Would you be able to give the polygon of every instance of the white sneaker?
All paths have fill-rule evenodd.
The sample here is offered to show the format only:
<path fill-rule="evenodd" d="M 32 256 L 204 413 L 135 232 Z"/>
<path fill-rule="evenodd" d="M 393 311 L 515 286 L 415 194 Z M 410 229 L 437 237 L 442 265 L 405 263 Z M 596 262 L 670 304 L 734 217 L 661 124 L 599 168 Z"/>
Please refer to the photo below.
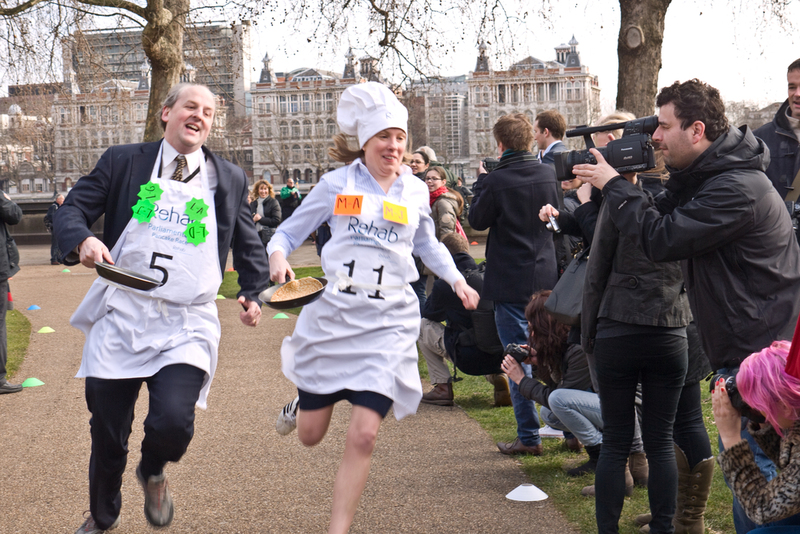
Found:
<path fill-rule="evenodd" d="M 543 438 L 545 437 L 550 438 L 563 438 L 563 431 L 555 429 L 546 425 L 539 429 L 539 436 Z"/>
<path fill-rule="evenodd" d="M 297 426 L 296 419 L 299 401 L 299 397 L 295 397 L 291 402 L 284 406 L 279 415 L 276 422 L 276 431 L 281 435 L 287 435 L 293 431 Z"/>

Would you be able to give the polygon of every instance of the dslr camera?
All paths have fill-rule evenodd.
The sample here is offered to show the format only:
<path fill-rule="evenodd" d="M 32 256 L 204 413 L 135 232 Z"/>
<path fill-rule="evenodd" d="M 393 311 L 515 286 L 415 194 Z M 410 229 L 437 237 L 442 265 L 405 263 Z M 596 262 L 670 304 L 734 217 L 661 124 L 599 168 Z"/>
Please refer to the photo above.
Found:
<path fill-rule="evenodd" d="M 528 349 L 521 346 L 513 343 L 509 343 L 504 350 L 503 357 L 506 355 L 510 355 L 520 364 L 524 363 L 524 360 L 530 357 L 530 353 Z"/>
<path fill-rule="evenodd" d="M 482 162 L 487 173 L 492 172 L 499 164 L 499 160 L 495 158 L 488 157 L 484 159 L 483 158 Z"/>
<path fill-rule="evenodd" d="M 743 400 L 736 384 L 736 374 L 714 374 L 711 380 L 710 391 L 714 391 L 718 380 L 724 379 L 724 386 L 730 400 L 732 406 L 744 416 L 756 423 L 764 423 L 766 420 L 762 414 L 751 407 Z"/>
<path fill-rule="evenodd" d="M 644 171 L 656 167 L 651 135 L 658 127 L 658 116 L 651 116 L 624 122 L 592 127 L 582 126 L 566 132 L 567 137 L 583 136 L 587 149 L 555 153 L 555 168 L 558 181 L 572 180 L 576 178 L 572 171 L 574 165 L 583 164 L 597 164 L 596 158 L 588 149 L 595 148 L 600 152 L 607 163 L 620 173 Z M 623 129 L 623 134 L 621 138 L 610 142 L 604 147 L 596 147 L 591 137 L 592 133 L 616 130 Z"/>

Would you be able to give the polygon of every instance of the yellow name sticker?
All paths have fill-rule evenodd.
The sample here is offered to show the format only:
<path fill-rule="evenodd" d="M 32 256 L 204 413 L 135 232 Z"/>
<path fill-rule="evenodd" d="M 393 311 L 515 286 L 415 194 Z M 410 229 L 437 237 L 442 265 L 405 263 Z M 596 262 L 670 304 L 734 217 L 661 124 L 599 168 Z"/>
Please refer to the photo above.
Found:
<path fill-rule="evenodd" d="M 385 220 L 405 225 L 408 225 L 408 217 L 407 208 L 404 206 L 385 201 L 383 203 L 383 216 Z"/>
<path fill-rule="evenodd" d="M 363 195 L 349 195 L 337 194 L 333 214 L 336 215 L 359 215 L 361 214 L 363 199 Z"/>

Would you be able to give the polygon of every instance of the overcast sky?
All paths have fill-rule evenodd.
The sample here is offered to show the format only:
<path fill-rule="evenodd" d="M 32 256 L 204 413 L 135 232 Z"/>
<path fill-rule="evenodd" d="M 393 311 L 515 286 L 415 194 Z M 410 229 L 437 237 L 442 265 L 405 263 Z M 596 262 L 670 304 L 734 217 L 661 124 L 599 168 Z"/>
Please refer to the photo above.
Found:
<path fill-rule="evenodd" d="M 717 1 L 712 3 L 692 0 L 674 0 L 667 11 L 659 87 L 681 80 L 697 77 L 720 89 L 725 100 L 745 100 L 763 104 L 786 99 L 786 66 L 800 56 L 797 37 L 793 37 L 774 20 L 765 21 L 758 8 L 745 1 Z M 516 58 L 492 58 L 493 68 L 507 67 L 509 63 L 531 55 L 544 60 L 555 59 L 554 47 L 570 40 L 573 35 L 578 40 L 582 63 L 588 66 L 590 72 L 599 76 L 604 111 L 612 111 L 616 96 L 617 72 L 617 41 L 620 23 L 618 2 L 610 0 L 574 0 L 570 2 L 553 2 L 548 21 L 534 20 L 518 40 Z M 308 44 L 297 32 L 277 27 L 265 33 L 263 24 L 255 30 L 255 54 L 259 60 L 266 50 L 272 58 L 275 71 L 291 70 L 300 66 L 315 66 L 340 72 L 344 64 L 343 50 L 323 52 Z M 466 74 L 475 67 L 477 49 L 469 45 L 457 54 L 443 58 L 441 65 L 442 75 Z M 800 9 L 795 1 L 788 9 L 789 19 L 797 20 Z M 528 9 L 538 0 L 528 0 Z"/>

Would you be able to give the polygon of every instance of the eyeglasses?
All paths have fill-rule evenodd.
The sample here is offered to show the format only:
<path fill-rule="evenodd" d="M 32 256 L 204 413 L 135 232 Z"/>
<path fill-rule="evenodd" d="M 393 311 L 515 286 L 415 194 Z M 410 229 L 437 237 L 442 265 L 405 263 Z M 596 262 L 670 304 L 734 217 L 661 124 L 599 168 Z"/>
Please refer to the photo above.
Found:
<path fill-rule="evenodd" d="M 434 177 L 426 177 L 425 180 L 425 182 L 443 181 L 443 179 L 442 178 Z"/>

